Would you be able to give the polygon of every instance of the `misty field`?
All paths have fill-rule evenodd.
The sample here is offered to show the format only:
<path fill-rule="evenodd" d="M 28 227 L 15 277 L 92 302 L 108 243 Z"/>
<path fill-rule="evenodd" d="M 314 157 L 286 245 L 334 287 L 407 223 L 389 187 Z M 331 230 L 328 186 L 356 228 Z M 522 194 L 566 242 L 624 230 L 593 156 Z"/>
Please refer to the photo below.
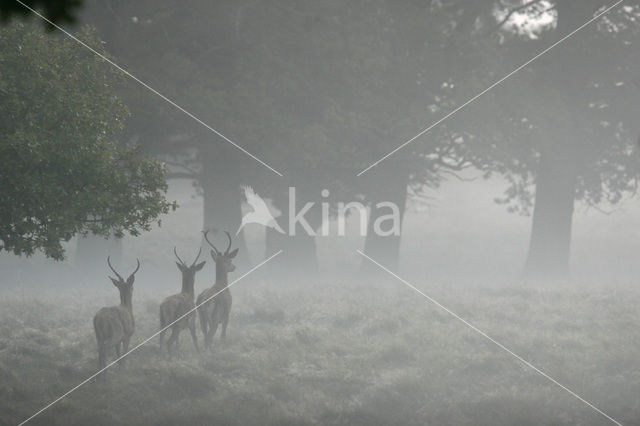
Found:
<path fill-rule="evenodd" d="M 187 331 L 180 336 L 181 355 L 173 359 L 161 358 L 156 339 L 132 353 L 124 370 L 110 368 L 105 381 L 89 383 L 34 419 L 31 424 L 61 425 L 174 424 L 282 425 L 315 424 L 358 425 L 397 424 L 417 425 L 478 424 L 607 424 L 605 418 L 397 281 L 372 282 L 312 282 L 296 288 L 265 282 L 240 282 L 232 288 L 234 300 L 227 341 L 216 339 L 213 351 L 196 354 Z M 511 288 L 495 290 L 452 290 L 446 287 L 423 284 L 418 287 L 622 423 L 640 425 L 640 380 L 639 291 L 626 289 L 562 288 Z M 0 424 L 16 424 L 92 374 L 96 368 L 96 349 L 90 318 L 100 306 L 115 302 L 118 296 L 90 297 L 69 291 L 61 294 L 9 294 L 0 301 Z M 140 291 L 133 295 L 137 326 L 133 346 L 158 330 L 158 306 L 162 296 Z"/>

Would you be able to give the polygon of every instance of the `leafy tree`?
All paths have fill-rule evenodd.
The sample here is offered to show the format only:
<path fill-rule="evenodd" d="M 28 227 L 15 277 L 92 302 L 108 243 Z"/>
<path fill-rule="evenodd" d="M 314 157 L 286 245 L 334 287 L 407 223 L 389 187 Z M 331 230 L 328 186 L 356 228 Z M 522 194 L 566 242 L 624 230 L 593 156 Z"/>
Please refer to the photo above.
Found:
<path fill-rule="evenodd" d="M 122 235 L 126 232 L 134 236 L 149 228 L 159 215 L 169 212 L 175 205 L 167 201 L 164 165 L 141 154 L 137 146 L 119 144 L 116 139 L 128 115 L 127 108 L 114 93 L 124 78 L 89 51 L 80 48 L 74 41 L 44 34 L 38 25 L 14 23 L 0 30 L 0 92 L 4 101 L 0 104 L 0 203 L 0 248 L 18 255 L 30 255 L 40 249 L 49 257 L 62 260 L 64 253 L 61 242 L 70 240 L 76 234 Z M 95 48 L 103 50 L 91 30 L 84 29 L 81 36 Z"/>
<path fill-rule="evenodd" d="M 82 6 L 83 0 L 21 0 L 28 6 L 33 9 L 41 11 L 48 19 L 57 24 L 67 22 L 73 23 L 76 19 L 78 11 Z M 5 23 L 15 16 L 26 16 L 32 13 L 26 8 L 15 0 L 0 0 L 0 20 Z M 50 25 L 46 24 L 49 29 L 52 29 Z"/>
<path fill-rule="evenodd" d="M 110 2 L 112 14 L 101 14 L 102 8 L 88 4 L 87 21 L 95 22 L 111 51 L 134 73 L 286 174 L 285 179 L 275 177 L 226 143 L 134 85 L 123 94 L 134 115 L 126 132 L 151 151 L 169 157 L 173 172 L 169 176 L 195 179 L 204 197 L 204 227 L 235 229 L 240 221 L 240 183 L 259 185 L 260 193 L 273 199 L 287 220 L 287 186 L 296 185 L 300 202 L 320 201 L 320 190 L 327 187 L 338 200 L 365 194 L 368 204 L 382 200 L 395 201 L 403 210 L 407 195 L 407 185 L 436 187 L 442 177 L 441 168 L 461 168 L 465 164 L 452 160 L 464 147 L 448 128 L 422 146 L 399 153 L 395 174 L 383 165 L 368 175 L 356 180 L 356 173 L 420 129 L 429 119 L 436 120 L 453 100 L 447 92 L 457 77 L 465 74 L 477 58 L 472 46 L 474 24 L 481 2 L 454 4 L 452 8 L 415 1 L 397 3 L 381 0 L 364 0 L 356 2 L 279 1 L 263 8 L 261 2 L 194 1 L 189 8 L 170 7 L 173 2 L 144 4 L 119 1 Z M 268 238 L 276 245 L 289 245 L 288 251 L 306 259 L 294 262 L 302 266 L 314 262 L 314 240 L 300 233 L 294 238 Z M 397 259 L 398 236 L 376 241 L 372 233 L 366 250 L 376 247 Z M 320 204 L 306 216 L 313 225 L 319 221 Z M 459 50 L 457 44 L 466 46 L 465 55 L 448 55 L 449 50 Z"/>
<path fill-rule="evenodd" d="M 473 146 L 488 156 L 489 169 L 505 175 L 511 184 L 499 202 L 507 204 L 511 211 L 532 215 L 532 227 L 529 251 L 525 269 L 525 277 L 532 280 L 568 277 L 572 221 L 575 201 L 596 208 L 606 208 L 635 193 L 640 175 L 640 164 L 635 136 L 638 131 L 635 114 L 638 106 L 633 67 L 637 65 L 637 55 L 634 51 L 638 35 L 638 5 L 628 5 L 613 11 L 550 52 L 495 92 L 494 105 L 511 125 L 512 136 Z M 540 1 L 527 3 L 530 8 L 544 2 L 546 12 L 551 3 L 556 23 L 537 39 L 529 39 L 512 32 L 504 32 L 507 57 L 514 63 L 519 63 L 582 25 L 605 7 L 607 2 L 596 0 L 577 2 L 560 0 L 553 3 Z M 534 16 L 539 11 L 520 9 Z M 502 65 L 512 67 L 507 59 Z"/>
<path fill-rule="evenodd" d="M 473 165 L 489 174 L 499 172 L 512 183 L 503 201 L 516 211 L 532 211 L 537 224 L 546 207 L 552 216 L 560 211 L 554 204 L 533 199 L 561 189 L 555 182 L 572 182 L 541 167 L 543 157 L 582 163 L 576 180 L 582 199 L 603 200 L 603 195 L 627 193 L 625 175 L 616 168 L 623 163 L 631 172 L 633 165 L 627 128 L 618 133 L 621 114 L 629 115 L 633 108 L 604 109 L 587 107 L 595 103 L 593 85 L 591 54 L 614 39 L 612 31 L 589 28 L 554 50 L 561 58 L 548 55 L 475 103 L 356 180 L 356 173 L 463 102 L 588 19 L 603 1 L 557 2 L 558 24 L 547 25 L 535 40 L 498 29 L 512 24 L 508 18 L 531 9 L 532 16 L 556 7 L 551 1 L 492 0 L 435 2 L 367 0 L 353 2 L 281 1 L 270 3 L 259 1 L 194 1 L 184 8 L 172 1 L 135 3 L 111 0 L 109 14 L 102 13 L 102 7 L 89 4 L 87 19 L 96 23 L 111 52 L 134 73 L 287 175 L 285 179 L 279 178 L 163 102 L 133 84 L 122 94 L 134 114 L 126 130 L 127 138 L 138 140 L 147 150 L 167 157 L 173 167 L 170 176 L 195 179 L 204 197 L 204 226 L 235 230 L 240 221 L 240 183 L 259 185 L 260 193 L 273 199 L 286 216 L 287 186 L 296 185 L 301 202 L 318 201 L 320 189 L 327 187 L 335 198 L 363 195 L 369 204 L 385 199 L 404 207 L 409 189 L 435 188 L 448 173 Z M 399 237 L 377 238 L 371 233 L 365 248 L 368 253 L 390 265 L 397 261 Z M 573 202 L 565 197 L 563 217 L 546 223 L 563 224 L 561 232 L 548 232 L 554 240 L 560 235 L 568 242 Z M 313 258 L 313 239 L 301 237 L 277 242 L 294 246 L 294 253 Z M 614 91 L 599 90 L 607 99 L 602 104 L 613 105 Z M 572 141 L 593 139 L 586 151 Z M 535 251 L 551 253 L 547 244 L 537 245 Z M 561 263 L 569 254 L 551 256 Z M 535 190 L 535 183 L 552 182 Z M 601 120 L 614 124 L 604 130 Z M 308 214 L 313 223 L 319 211 Z M 550 64 L 562 64 L 566 70 L 554 68 Z"/>
<path fill-rule="evenodd" d="M 104 13 L 104 2 L 88 1 L 83 21 L 96 26 L 98 33 L 117 62 L 201 119 L 260 157 L 269 144 L 260 144 L 258 138 L 246 137 L 254 120 L 248 118 L 257 107 L 251 105 L 252 100 L 238 81 L 242 75 L 250 70 L 239 70 L 239 62 L 247 47 L 241 38 L 245 24 L 240 14 L 247 2 L 194 0 L 186 7 L 171 0 L 157 1 L 153 0 L 134 2 L 118 0 L 111 0 L 108 5 L 110 13 Z M 169 167 L 168 179 L 192 179 L 198 191 L 203 197 L 203 228 L 235 231 L 240 225 L 242 200 L 240 186 L 248 176 L 245 169 L 262 167 L 223 140 L 134 82 L 130 80 L 119 93 L 131 111 L 123 137 L 127 140 L 137 141 L 146 152 L 162 158 Z M 239 264 L 248 251 L 242 248 L 244 242 L 240 237 L 237 242 L 240 248 Z M 272 173 L 265 169 L 264 174 Z"/>

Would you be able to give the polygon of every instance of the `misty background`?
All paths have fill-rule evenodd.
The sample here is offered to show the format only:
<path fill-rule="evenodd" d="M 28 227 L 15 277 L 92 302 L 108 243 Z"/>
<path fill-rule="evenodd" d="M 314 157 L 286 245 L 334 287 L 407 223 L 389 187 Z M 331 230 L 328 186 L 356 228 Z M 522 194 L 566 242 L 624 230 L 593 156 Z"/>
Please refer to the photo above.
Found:
<path fill-rule="evenodd" d="M 124 276 L 141 260 L 133 294 L 134 346 L 159 330 L 158 309 L 164 298 L 180 290 L 174 249 L 190 264 L 202 246 L 206 266 L 195 278 L 195 295 L 215 284 L 216 267 L 201 233 L 207 229 L 218 248 L 225 248 L 228 230 L 238 251 L 232 281 L 281 249 L 282 253 L 234 286 L 228 340 L 215 336 L 213 350 L 195 351 L 184 330 L 179 355 L 162 357 L 155 339 L 131 353 L 124 374 L 112 368 L 106 381 L 88 383 L 33 420 L 45 424 L 598 424 L 609 418 L 547 380 L 360 255 L 359 249 L 625 425 L 640 423 L 640 311 L 640 222 L 639 65 L 640 3 L 628 0 L 587 24 L 613 4 L 598 0 L 327 0 L 323 1 L 199 0 L 85 0 L 80 7 L 47 8 L 47 1 L 30 3 L 123 68 L 264 162 L 259 162 L 30 13 L 12 17 L 0 26 L 0 132 L 0 196 L 5 206 L 0 214 L 0 424 L 17 424 L 96 371 L 96 341 L 90 320 L 99 308 L 117 303 L 118 295 L 108 278 L 107 255 Z M 316 202 L 305 217 L 317 230 L 322 224 L 321 202 L 331 203 L 331 236 L 283 235 L 254 223 L 235 234 L 248 207 L 241 188 L 250 185 L 279 213 L 278 222 L 287 230 L 290 187 L 296 187 L 297 211 L 307 202 Z M 83 184 L 84 171 L 102 171 L 105 162 L 67 171 L 66 161 L 83 147 L 107 140 L 113 156 L 144 171 L 131 186 L 106 172 L 96 186 Z M 378 202 L 398 204 L 402 222 L 400 235 L 381 236 L 371 232 Z M 346 236 L 337 236 L 336 205 L 359 200 L 369 208 L 368 234 L 362 237 L 357 213 L 348 217 Z M 17 174 L 24 169 L 40 178 L 50 172 L 74 188 L 34 197 L 28 189 L 42 187 Z M 54 222 L 72 217 L 80 226 L 54 234 L 39 214 Z M 517 69 L 515 73 L 424 134 L 423 130 Z M 42 236 L 18 231 L 23 223 L 43 225 Z M 79 215 L 65 215 L 89 186 Z M 22 169 L 14 166 L 29 154 L 37 158 Z M 0 1 L 0 12 L 24 10 Z M 518 68 L 555 43 L 559 44 L 523 68 Z M 113 220 L 108 213 L 121 209 L 128 213 Z M 392 150 L 419 134 L 417 138 L 387 158 Z"/>
<path fill-rule="evenodd" d="M 508 213 L 503 207 L 494 203 L 493 198 L 503 190 L 505 183 L 498 179 L 462 182 L 452 177 L 427 201 L 410 207 L 403 221 L 400 270 L 408 276 L 453 286 L 506 286 L 521 285 L 521 272 L 527 252 L 530 229 L 530 218 Z M 580 285 L 599 286 L 624 285 L 636 286 L 640 265 L 637 260 L 640 241 L 640 206 L 637 199 L 629 199 L 605 213 L 578 204 L 574 218 L 571 266 L 573 282 Z M 124 238 L 120 246 L 112 247 L 110 253 L 120 253 L 126 260 L 139 256 L 147 267 L 141 274 L 150 278 L 139 283 L 150 289 L 169 289 L 180 277 L 173 263 L 173 246 L 178 246 L 183 259 L 195 256 L 201 237 L 202 199 L 188 182 L 175 181 L 170 184 L 168 197 L 178 201 L 180 208 L 151 231 L 138 238 Z M 3 287 L 3 291 L 16 292 L 16 283 L 26 287 L 81 286 L 76 279 L 81 261 L 77 252 L 77 238 L 68 242 L 68 257 L 63 263 L 45 259 L 40 254 L 27 259 L 3 255 L 4 280 L 15 285 Z M 363 248 L 365 238 L 359 235 L 359 224 L 356 215 L 348 217 L 346 237 L 337 237 L 336 221 L 331 222 L 331 237 L 317 236 L 315 242 L 318 252 L 319 275 L 348 277 L 357 276 L 363 260 L 354 250 Z M 256 262 L 264 257 L 266 247 L 264 227 L 249 224 L 244 234 L 252 262 Z M 97 256 L 96 267 L 86 278 L 87 282 L 100 281 L 107 272 L 104 257 Z M 203 274 L 213 277 L 213 266 L 207 265 Z M 101 239 L 97 242 L 105 252 L 110 245 Z M 83 290 L 89 292 L 97 290 L 97 285 Z M 470 178 L 478 175 L 473 172 L 468 172 Z"/>
<path fill-rule="evenodd" d="M 135 143 L 167 163 L 170 188 L 168 199 L 179 201 L 180 209 L 163 219 L 164 226 L 136 239 L 108 242 L 93 236 L 68 242 L 68 260 L 54 267 L 102 270 L 107 252 L 115 258 L 148 256 L 155 269 L 167 264 L 173 246 L 187 241 L 194 245 L 201 229 L 237 230 L 243 210 L 240 185 L 251 185 L 284 214 L 278 220 L 287 224 L 288 186 L 297 188 L 299 206 L 308 200 L 317 202 L 306 218 L 319 228 L 321 189 L 331 190 L 330 204 L 360 200 L 369 205 L 388 200 L 401 206 L 404 221 L 400 237 L 378 237 L 371 231 L 365 240 L 281 236 L 269 230 L 266 236 L 240 234 L 241 261 L 248 265 L 281 248 L 288 252 L 287 268 L 321 272 L 357 269 L 356 246 L 388 265 L 425 278 L 477 285 L 563 279 L 630 282 L 638 275 L 633 256 L 637 252 L 634 199 L 639 164 L 636 141 L 637 74 L 634 70 L 637 9 L 632 3 L 616 10 L 538 60 L 362 176 L 354 176 L 383 155 L 589 19 L 602 5 L 597 0 L 586 3 L 540 1 L 529 4 L 502 2 L 352 2 L 279 3 L 266 7 L 259 2 L 196 2 L 179 8 L 172 3 L 111 1 L 106 4 L 87 2 L 76 25 L 88 24 L 116 62 L 286 175 L 282 179 L 129 79 L 117 92 L 131 113 L 119 138 L 125 143 Z M 47 265 L 36 258 L 14 259 L 4 253 L 2 259 L 13 273 L 28 274 Z"/>

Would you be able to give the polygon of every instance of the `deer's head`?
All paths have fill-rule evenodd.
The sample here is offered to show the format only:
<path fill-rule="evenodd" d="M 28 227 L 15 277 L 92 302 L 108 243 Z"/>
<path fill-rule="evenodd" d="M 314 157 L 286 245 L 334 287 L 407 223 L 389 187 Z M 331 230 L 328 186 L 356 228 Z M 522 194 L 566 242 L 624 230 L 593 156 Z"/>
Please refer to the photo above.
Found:
<path fill-rule="evenodd" d="M 133 284 L 135 279 L 135 275 L 140 267 L 140 263 L 137 258 L 137 267 L 130 275 L 126 280 L 113 268 L 110 262 L 110 257 L 107 258 L 109 268 L 113 271 L 117 278 L 109 277 L 115 287 L 119 289 L 121 302 L 130 304 L 131 302 L 133 290 Z"/>
<path fill-rule="evenodd" d="M 176 264 L 182 275 L 183 282 L 188 284 L 193 285 L 195 278 L 195 274 L 202 269 L 206 262 L 206 261 L 201 262 L 196 264 L 201 254 L 202 249 L 201 247 L 195 259 L 191 265 L 187 265 L 178 255 L 176 247 L 174 247 L 174 253 L 178 261 L 177 260 Z"/>
<path fill-rule="evenodd" d="M 224 252 L 219 251 L 212 243 L 208 240 L 207 235 L 209 231 L 203 231 L 204 237 L 208 244 L 212 247 L 211 254 L 213 259 L 216 264 L 217 268 L 222 268 L 226 273 L 231 272 L 235 270 L 235 265 L 231 262 L 236 256 L 238 252 L 237 248 L 230 252 L 229 250 L 232 244 L 232 240 L 229 232 L 224 231 L 227 236 L 228 240 L 228 245 Z"/>

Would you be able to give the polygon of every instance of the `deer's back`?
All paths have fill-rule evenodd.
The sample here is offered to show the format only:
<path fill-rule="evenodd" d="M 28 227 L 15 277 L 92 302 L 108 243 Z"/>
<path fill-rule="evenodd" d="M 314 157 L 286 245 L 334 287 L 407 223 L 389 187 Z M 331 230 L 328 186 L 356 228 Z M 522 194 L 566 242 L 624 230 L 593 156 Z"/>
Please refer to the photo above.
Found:
<path fill-rule="evenodd" d="M 133 333 L 135 328 L 133 317 L 127 309 L 121 306 L 115 306 L 102 308 L 95 314 L 93 322 L 97 340 L 100 345 L 114 345 L 126 337 L 130 337 Z"/>
<path fill-rule="evenodd" d="M 160 306 L 160 316 L 161 326 L 163 327 L 173 322 L 182 316 L 190 312 L 196 307 L 192 296 L 186 293 L 180 293 L 168 297 L 164 299 Z M 185 328 L 189 322 L 194 320 L 193 315 L 187 315 L 176 324 L 181 328 Z"/>

